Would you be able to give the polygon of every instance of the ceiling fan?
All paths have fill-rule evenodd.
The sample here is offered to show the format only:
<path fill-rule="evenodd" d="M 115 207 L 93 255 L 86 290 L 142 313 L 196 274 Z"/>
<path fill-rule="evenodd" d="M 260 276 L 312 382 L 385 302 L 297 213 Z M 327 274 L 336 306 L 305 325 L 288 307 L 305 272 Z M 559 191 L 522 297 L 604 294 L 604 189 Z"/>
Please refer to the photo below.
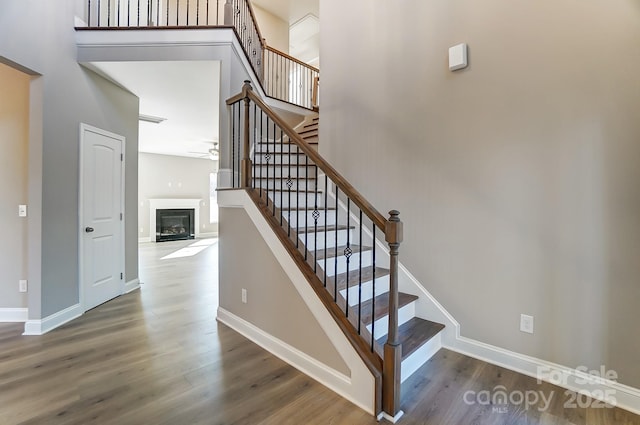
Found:
<path fill-rule="evenodd" d="M 206 143 L 210 143 L 214 146 L 213 147 L 208 149 L 207 152 L 202 152 L 190 151 L 189 153 L 198 155 L 197 156 L 197 157 L 202 158 L 207 158 L 213 160 L 218 160 L 219 158 L 219 147 L 218 149 L 219 143 L 216 141 L 212 141 L 210 142 L 203 142 Z"/>

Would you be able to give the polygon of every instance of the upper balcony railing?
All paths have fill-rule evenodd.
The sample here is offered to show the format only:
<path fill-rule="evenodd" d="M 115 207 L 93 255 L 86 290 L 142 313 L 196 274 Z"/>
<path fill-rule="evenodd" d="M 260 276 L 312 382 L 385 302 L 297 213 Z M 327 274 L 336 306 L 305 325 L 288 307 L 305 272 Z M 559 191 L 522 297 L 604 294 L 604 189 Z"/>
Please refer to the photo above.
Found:
<path fill-rule="evenodd" d="M 222 27 L 233 28 L 248 60 L 267 96 L 309 109 L 317 109 L 317 85 L 319 70 L 284 53 L 267 46 L 258 26 L 250 0 L 87 0 L 87 29 L 158 28 L 173 29 Z"/>

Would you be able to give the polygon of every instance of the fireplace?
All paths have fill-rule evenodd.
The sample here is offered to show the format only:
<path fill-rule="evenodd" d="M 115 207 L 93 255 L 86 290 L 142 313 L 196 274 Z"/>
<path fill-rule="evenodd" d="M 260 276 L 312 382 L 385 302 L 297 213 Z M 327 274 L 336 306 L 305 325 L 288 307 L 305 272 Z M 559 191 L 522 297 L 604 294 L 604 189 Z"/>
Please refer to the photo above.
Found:
<path fill-rule="evenodd" d="M 191 239 L 195 239 L 195 221 L 194 217 L 195 213 L 195 209 L 156 209 L 156 242 Z"/>

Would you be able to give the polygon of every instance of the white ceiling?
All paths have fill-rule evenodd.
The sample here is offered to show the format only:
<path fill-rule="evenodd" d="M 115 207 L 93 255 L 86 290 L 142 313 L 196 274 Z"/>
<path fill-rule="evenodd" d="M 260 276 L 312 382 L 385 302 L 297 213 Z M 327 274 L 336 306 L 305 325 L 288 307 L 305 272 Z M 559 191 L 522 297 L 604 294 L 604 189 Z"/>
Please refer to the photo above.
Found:
<path fill-rule="evenodd" d="M 310 13 L 319 18 L 319 0 L 252 0 L 253 3 L 277 16 L 291 25 L 301 19 L 306 15 Z"/>
<path fill-rule="evenodd" d="M 164 122 L 157 124 L 140 121 L 139 134 L 139 151 L 144 152 L 193 157 L 208 157 L 208 151 L 218 139 L 219 129 L 219 97 L 220 63 L 216 61 L 194 61 L 148 62 L 96 62 L 92 64 L 97 71 L 139 97 L 140 101 L 140 114 L 166 118 Z"/>

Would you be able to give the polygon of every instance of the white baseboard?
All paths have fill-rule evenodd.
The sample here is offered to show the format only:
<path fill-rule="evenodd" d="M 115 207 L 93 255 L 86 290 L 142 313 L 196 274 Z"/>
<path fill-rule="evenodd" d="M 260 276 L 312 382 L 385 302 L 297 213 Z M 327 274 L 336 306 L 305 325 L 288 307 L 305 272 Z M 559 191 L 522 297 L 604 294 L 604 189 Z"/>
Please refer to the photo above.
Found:
<path fill-rule="evenodd" d="M 378 415 L 377 420 L 380 421 L 383 419 L 385 419 L 389 422 L 393 423 L 397 423 L 404 414 L 404 413 L 401 409 L 396 415 L 392 417 L 392 416 L 384 412 L 382 412 Z"/>
<path fill-rule="evenodd" d="M 217 320 L 233 329 L 255 343 L 279 358 L 347 399 L 351 399 L 350 395 L 344 391 L 345 386 L 351 386 L 352 383 L 350 378 L 281 340 L 265 332 L 261 329 L 219 306 L 217 314 Z"/>
<path fill-rule="evenodd" d="M 444 343 L 444 348 L 527 375 L 572 391 L 578 392 L 601 401 L 616 401 L 613 404 L 620 408 L 640 415 L 640 390 L 617 382 L 554 363 L 508 350 L 458 335 L 456 339 L 450 344 Z"/>
<path fill-rule="evenodd" d="M 140 280 L 137 278 L 132 280 L 125 283 L 124 291 L 124 295 L 140 288 Z"/>
<path fill-rule="evenodd" d="M 30 320 L 26 321 L 24 335 L 42 335 L 76 318 L 82 315 L 83 312 L 80 304 L 76 304 L 40 320 Z"/>
<path fill-rule="evenodd" d="M 0 308 L 0 323 L 19 322 L 26 322 L 28 319 L 28 308 Z"/>
<path fill-rule="evenodd" d="M 138 243 L 148 243 L 152 242 L 151 237 L 143 237 L 138 239 Z"/>

